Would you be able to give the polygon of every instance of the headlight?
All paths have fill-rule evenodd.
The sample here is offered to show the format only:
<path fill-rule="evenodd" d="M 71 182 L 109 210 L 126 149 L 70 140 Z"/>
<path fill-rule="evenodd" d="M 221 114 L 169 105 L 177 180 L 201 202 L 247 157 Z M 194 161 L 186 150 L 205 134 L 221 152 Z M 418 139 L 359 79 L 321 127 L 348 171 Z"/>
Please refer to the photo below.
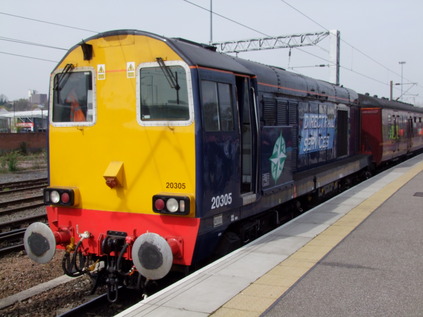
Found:
<path fill-rule="evenodd" d="M 54 190 L 50 192 L 50 199 L 53 204 L 56 204 L 60 202 L 60 195 L 58 191 Z"/>
<path fill-rule="evenodd" d="M 174 198 L 169 198 L 166 203 L 166 207 L 169 212 L 174 213 L 178 211 L 179 207 L 178 201 Z"/>

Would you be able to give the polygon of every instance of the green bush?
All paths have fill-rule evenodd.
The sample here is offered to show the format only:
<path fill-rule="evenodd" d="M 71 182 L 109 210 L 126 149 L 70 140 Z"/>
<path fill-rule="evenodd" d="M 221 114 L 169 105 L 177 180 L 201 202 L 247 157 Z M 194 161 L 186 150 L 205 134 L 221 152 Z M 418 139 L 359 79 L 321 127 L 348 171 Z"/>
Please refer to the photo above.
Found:
<path fill-rule="evenodd" d="M 28 153 L 28 146 L 26 142 L 21 142 L 19 146 L 19 152 L 23 155 L 27 155 Z"/>
<path fill-rule="evenodd" d="M 17 165 L 19 157 L 19 156 L 18 152 L 9 152 L 0 158 L 0 164 L 2 168 L 3 169 L 7 169 L 7 170 L 12 172 L 17 170 Z"/>

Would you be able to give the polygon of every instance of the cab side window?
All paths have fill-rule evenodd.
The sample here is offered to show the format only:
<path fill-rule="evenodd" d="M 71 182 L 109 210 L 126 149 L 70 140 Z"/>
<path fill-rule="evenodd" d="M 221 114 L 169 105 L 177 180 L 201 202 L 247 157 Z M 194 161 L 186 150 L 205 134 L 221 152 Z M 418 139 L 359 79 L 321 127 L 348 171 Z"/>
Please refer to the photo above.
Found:
<path fill-rule="evenodd" d="M 140 69 L 141 121 L 184 121 L 189 120 L 189 108 L 186 72 L 182 66 L 172 65 L 163 69 L 160 67 L 146 67 Z M 169 74 L 165 71 L 169 71 L 175 81 L 175 86 L 169 82 Z"/>
<path fill-rule="evenodd" d="M 208 81 L 203 80 L 201 85 L 202 93 L 203 123 L 206 131 L 233 131 L 234 127 L 233 106 L 231 88 L 232 88 L 230 84 Z"/>
<path fill-rule="evenodd" d="M 71 123 L 76 125 L 93 123 L 94 119 L 93 106 L 93 79 L 92 72 L 88 71 L 75 71 L 71 72 L 57 73 L 54 77 L 52 112 L 52 123 Z"/>

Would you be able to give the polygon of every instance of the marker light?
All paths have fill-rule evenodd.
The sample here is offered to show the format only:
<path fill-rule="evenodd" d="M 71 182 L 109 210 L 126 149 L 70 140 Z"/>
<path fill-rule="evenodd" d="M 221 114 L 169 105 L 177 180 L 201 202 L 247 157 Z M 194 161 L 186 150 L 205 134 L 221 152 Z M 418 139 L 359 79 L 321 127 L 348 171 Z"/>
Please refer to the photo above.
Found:
<path fill-rule="evenodd" d="M 69 193 L 65 192 L 61 194 L 61 199 L 62 203 L 66 204 L 70 201 L 70 197 Z"/>
<path fill-rule="evenodd" d="M 185 202 L 184 200 L 180 200 L 179 203 L 179 211 L 181 212 L 185 212 Z"/>
<path fill-rule="evenodd" d="M 169 195 L 166 194 L 162 195 L 157 195 L 153 196 L 153 211 L 157 213 L 165 214 L 182 215 L 186 215 L 190 213 L 190 197 L 186 196 Z"/>
<path fill-rule="evenodd" d="M 165 203 L 163 199 L 158 199 L 154 202 L 154 206 L 156 210 L 160 211 L 164 209 L 165 207 Z"/>
<path fill-rule="evenodd" d="M 44 188 L 44 203 L 47 205 L 72 206 L 76 206 L 79 201 L 79 192 L 77 188 L 63 188 L 60 187 L 56 188 Z"/>

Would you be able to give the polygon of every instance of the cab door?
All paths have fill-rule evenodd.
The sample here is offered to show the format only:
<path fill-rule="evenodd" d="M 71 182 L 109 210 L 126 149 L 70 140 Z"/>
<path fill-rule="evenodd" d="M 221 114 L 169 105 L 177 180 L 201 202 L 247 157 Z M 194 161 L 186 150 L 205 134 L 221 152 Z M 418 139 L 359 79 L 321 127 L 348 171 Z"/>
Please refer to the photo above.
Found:
<path fill-rule="evenodd" d="M 407 152 L 408 152 L 412 151 L 413 145 L 414 130 L 413 127 L 413 120 L 411 116 L 407 121 L 406 138 L 407 138 L 406 143 L 407 141 Z"/>
<path fill-rule="evenodd" d="M 241 168 L 240 191 L 243 205 L 249 204 L 257 200 L 258 170 L 258 159 L 257 150 L 258 152 L 257 139 L 258 134 L 257 125 L 257 115 L 255 89 L 252 86 L 251 78 L 238 76 L 236 80 L 237 96 L 239 112 L 239 124 L 241 144 Z"/>
<path fill-rule="evenodd" d="M 200 91 L 202 120 L 201 139 L 202 152 L 198 163 L 201 167 L 202 195 L 202 209 L 197 211 L 198 216 L 205 217 L 213 216 L 213 228 L 219 228 L 227 221 L 223 215 L 226 211 L 236 209 L 240 204 L 240 188 L 239 183 L 241 170 L 240 165 L 240 136 L 238 130 L 237 104 L 235 75 L 216 71 L 201 70 L 200 75 Z"/>
<path fill-rule="evenodd" d="M 200 82 L 202 122 L 202 160 L 201 164 L 202 168 L 201 176 L 202 180 L 202 208 L 200 216 L 213 216 L 213 227 L 218 227 L 228 221 L 223 214 L 230 210 L 230 220 L 238 217 L 239 207 L 255 202 L 257 198 L 258 187 L 257 148 L 257 116 L 254 90 L 250 78 L 222 72 L 200 71 Z"/>

